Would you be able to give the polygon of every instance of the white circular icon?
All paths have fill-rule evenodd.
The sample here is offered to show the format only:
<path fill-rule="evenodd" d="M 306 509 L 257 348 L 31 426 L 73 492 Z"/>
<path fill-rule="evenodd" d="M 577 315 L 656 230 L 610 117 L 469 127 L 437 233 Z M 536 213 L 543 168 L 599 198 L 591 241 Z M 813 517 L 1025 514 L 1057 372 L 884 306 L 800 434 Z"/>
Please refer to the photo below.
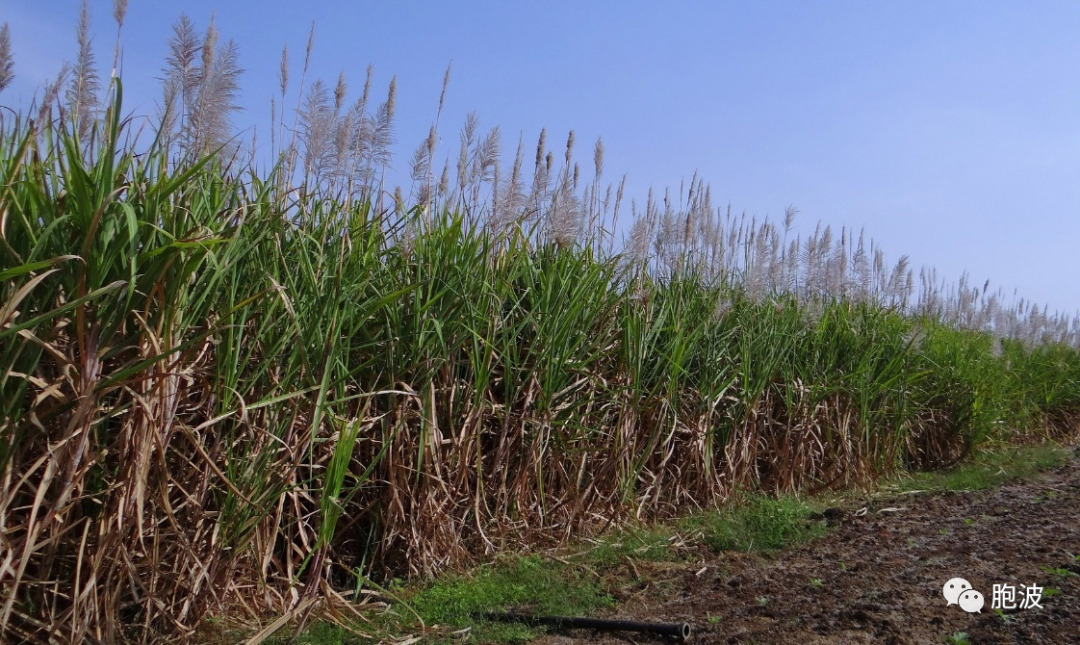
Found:
<path fill-rule="evenodd" d="M 972 589 L 971 583 L 961 578 L 952 578 L 943 586 L 943 594 L 949 605 L 957 604 L 960 595 L 965 591 Z M 981 594 L 980 596 L 980 608 L 981 606 Z"/>
<path fill-rule="evenodd" d="M 958 601 L 961 608 L 968 613 L 976 613 L 980 611 L 984 605 L 984 599 L 982 595 L 979 591 L 972 589 L 968 589 L 960 594 Z"/>

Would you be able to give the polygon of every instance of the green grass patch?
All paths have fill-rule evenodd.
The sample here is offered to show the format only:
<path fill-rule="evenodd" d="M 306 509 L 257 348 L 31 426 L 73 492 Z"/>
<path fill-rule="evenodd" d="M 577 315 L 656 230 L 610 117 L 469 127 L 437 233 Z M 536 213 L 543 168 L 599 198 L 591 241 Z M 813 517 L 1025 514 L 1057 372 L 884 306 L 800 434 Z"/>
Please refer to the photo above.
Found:
<path fill-rule="evenodd" d="M 1071 458 L 1067 450 L 1054 444 L 1037 444 L 1028 446 L 1006 447 L 985 452 L 972 461 L 948 470 L 912 473 L 904 476 L 897 484 L 900 490 L 972 491 L 988 489 L 1011 480 L 1031 478 L 1040 472 L 1062 466 Z"/>
<path fill-rule="evenodd" d="M 537 555 L 502 558 L 465 574 L 448 573 L 423 585 L 408 585 L 394 590 L 400 602 L 383 613 L 369 613 L 370 623 L 358 624 L 356 628 L 363 632 L 394 636 L 420 633 L 421 627 L 415 619 L 419 616 L 427 628 L 439 628 L 425 636 L 425 643 L 523 643 L 538 637 L 545 628 L 518 624 L 489 622 L 480 618 L 484 613 L 509 611 L 542 615 L 591 616 L 615 603 L 596 577 L 566 564 Z M 293 641 L 287 629 L 269 641 L 274 644 L 297 643 L 307 645 L 342 645 L 356 640 L 348 631 L 329 623 L 316 621 Z M 453 632 L 470 627 L 467 639 L 456 638 Z"/>
<path fill-rule="evenodd" d="M 338 625 L 323 621 L 315 621 L 299 635 L 294 639 L 289 629 L 284 629 L 267 641 L 272 645 L 344 645 L 344 643 L 356 641 L 353 635 Z"/>
<path fill-rule="evenodd" d="M 610 606 L 613 601 L 590 576 L 559 562 L 546 559 L 538 555 L 531 555 L 479 568 L 470 576 L 451 574 L 428 585 L 411 598 L 412 607 L 428 625 L 436 623 L 463 627 L 473 623 L 477 614 L 486 612 L 512 610 L 546 614 L 567 615 L 585 613 Z"/>
<path fill-rule="evenodd" d="M 673 526 L 656 525 L 642 528 L 625 527 L 593 540 L 594 545 L 571 554 L 568 559 L 573 562 L 578 562 L 601 568 L 611 567 L 628 559 L 651 562 L 668 562 L 682 560 L 683 554 L 675 544 L 678 535 Z"/>
<path fill-rule="evenodd" d="M 702 542 L 713 551 L 770 551 L 785 548 L 824 535 L 828 530 L 822 523 L 811 519 L 814 509 L 807 503 L 791 496 L 775 498 L 760 494 L 748 495 L 740 504 L 685 520 L 684 525 L 696 532 Z"/>
<path fill-rule="evenodd" d="M 490 623 L 479 620 L 478 616 L 488 612 L 512 611 L 548 615 L 589 615 L 613 605 L 614 601 L 604 590 L 596 578 L 573 567 L 535 555 L 515 558 L 477 569 L 469 576 L 454 574 L 444 576 L 421 589 L 407 600 L 428 626 L 443 625 L 456 628 L 473 627 L 472 642 L 521 642 L 535 637 L 543 629 L 519 625 Z"/>
<path fill-rule="evenodd" d="M 1076 576 L 1077 574 L 1068 569 L 1043 566 L 1041 569 L 1059 579 Z"/>

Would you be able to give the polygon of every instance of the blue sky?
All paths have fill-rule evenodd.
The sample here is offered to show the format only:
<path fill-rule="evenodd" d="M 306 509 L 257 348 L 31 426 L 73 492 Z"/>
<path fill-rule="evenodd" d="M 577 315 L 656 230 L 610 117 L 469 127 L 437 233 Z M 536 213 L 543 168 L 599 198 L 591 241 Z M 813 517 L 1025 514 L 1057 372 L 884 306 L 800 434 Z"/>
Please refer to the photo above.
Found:
<path fill-rule="evenodd" d="M 123 35 L 126 108 L 145 115 L 155 112 L 167 39 L 175 18 L 183 11 L 203 30 L 214 13 L 223 39 L 234 38 L 240 46 L 245 112 L 235 119 L 236 126 L 257 127 L 264 141 L 282 45 L 290 45 L 295 89 L 311 21 L 316 22 L 311 75 L 333 84 L 344 69 L 353 97 L 360 91 L 367 65 L 373 65 L 379 101 L 392 75 L 398 76 L 397 167 L 401 170 L 434 119 L 444 70 L 451 61 L 454 67 L 441 126 L 443 154 L 457 155 L 457 132 L 469 111 L 479 111 L 482 127 L 501 126 L 506 158 L 522 135 L 530 153 L 543 126 L 557 154 L 570 128 L 577 132 L 577 157 L 587 168 L 595 138 L 605 139 L 607 180 L 627 173 L 630 195 L 642 203 L 649 186 L 676 188 L 696 171 L 712 185 L 713 197 L 753 216 L 780 218 L 789 203 L 800 210 L 797 228 L 809 234 L 817 222 L 866 229 L 894 260 L 904 253 L 953 280 L 966 270 L 977 285 L 984 281 L 1064 312 L 1080 311 L 1080 283 L 1074 276 L 1080 217 L 1080 2 L 913 1 L 595 2 L 422 2 L 406 1 L 324 2 L 131 0 Z M 0 19 L 10 23 L 17 79 L 0 97 L 1 105 L 23 107 L 64 62 L 74 60 L 77 0 L 0 0 Z M 107 76 L 115 34 L 110 0 L 90 1 L 99 65 Z"/>

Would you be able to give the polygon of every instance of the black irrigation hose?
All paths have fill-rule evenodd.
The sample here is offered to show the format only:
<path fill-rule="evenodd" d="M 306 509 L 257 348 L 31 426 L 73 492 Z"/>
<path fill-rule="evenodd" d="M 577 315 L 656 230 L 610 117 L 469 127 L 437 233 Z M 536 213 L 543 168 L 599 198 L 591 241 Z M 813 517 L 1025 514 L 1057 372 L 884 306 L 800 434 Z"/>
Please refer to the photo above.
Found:
<path fill-rule="evenodd" d="M 554 627 L 558 629 L 593 629 L 605 631 L 628 631 L 678 637 L 682 641 L 688 640 L 692 631 L 688 623 L 654 623 L 620 620 L 610 620 L 579 617 L 540 616 L 510 613 L 487 613 L 480 616 L 485 620 L 496 622 L 513 622 Z"/>

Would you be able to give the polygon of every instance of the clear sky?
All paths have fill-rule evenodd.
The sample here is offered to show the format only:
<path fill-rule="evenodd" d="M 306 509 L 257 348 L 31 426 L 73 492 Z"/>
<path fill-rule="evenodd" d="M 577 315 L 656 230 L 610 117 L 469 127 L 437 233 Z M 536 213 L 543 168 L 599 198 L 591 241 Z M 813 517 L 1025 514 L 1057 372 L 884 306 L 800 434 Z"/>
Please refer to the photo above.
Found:
<path fill-rule="evenodd" d="M 215 13 L 222 38 L 239 42 L 245 112 L 235 119 L 236 126 L 258 127 L 264 141 L 282 45 L 289 44 L 295 86 L 311 21 L 317 31 L 310 78 L 321 77 L 332 86 L 344 69 L 354 98 L 371 63 L 380 102 L 392 75 L 398 78 L 396 167 L 402 169 L 434 120 L 444 69 L 454 63 L 442 128 L 441 154 L 457 155 L 457 132 L 469 111 L 479 111 L 482 127 L 501 126 L 506 159 L 521 135 L 531 153 L 541 128 L 548 127 L 548 147 L 558 153 L 570 128 L 577 132 L 576 156 L 591 173 L 591 143 L 604 136 L 607 180 L 627 173 L 630 195 L 642 203 L 649 186 L 676 188 L 696 171 L 711 184 L 714 202 L 730 202 L 735 210 L 780 219 L 789 203 L 802 212 L 796 226 L 808 234 L 817 222 L 866 229 L 894 260 L 902 253 L 954 280 L 967 270 L 976 285 L 985 281 L 1070 314 L 1080 309 L 1080 284 L 1075 275 L 1080 229 L 1080 1 L 813 1 L 607 2 L 415 1 L 131 0 L 123 35 L 126 108 L 145 115 L 155 112 L 166 45 L 174 18 L 185 11 L 201 31 Z M 0 0 L 0 20 L 10 23 L 17 79 L 0 97 L 2 105 L 24 106 L 64 62 L 74 60 L 77 0 Z M 102 75 L 108 76 L 115 33 L 110 0 L 91 0 L 94 40 Z"/>

